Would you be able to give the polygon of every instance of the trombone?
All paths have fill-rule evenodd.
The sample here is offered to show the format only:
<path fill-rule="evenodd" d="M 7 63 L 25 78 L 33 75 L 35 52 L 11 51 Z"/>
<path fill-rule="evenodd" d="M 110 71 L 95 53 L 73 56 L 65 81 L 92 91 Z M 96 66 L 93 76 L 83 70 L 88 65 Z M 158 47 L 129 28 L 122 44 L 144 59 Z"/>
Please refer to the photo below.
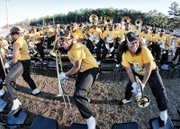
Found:
<path fill-rule="evenodd" d="M 55 53 L 56 55 L 56 68 L 57 72 L 58 84 L 58 93 L 57 97 L 63 97 L 63 99 L 65 103 L 65 107 L 67 107 L 67 102 L 69 105 L 71 110 L 72 108 L 69 97 L 70 96 L 66 95 L 67 101 L 66 101 L 63 89 L 62 88 L 62 82 L 61 84 L 60 79 L 59 66 L 60 64 L 60 69 L 62 73 L 63 71 L 61 58 L 61 54 L 57 49 Z M 66 83 L 65 84 L 66 86 Z"/>
<path fill-rule="evenodd" d="M 54 57 L 58 56 L 55 54 L 57 54 L 56 51 L 59 47 L 58 44 L 60 39 L 58 34 L 57 36 L 56 34 L 56 38 L 54 42 L 53 49 L 49 51 L 51 52 L 49 54 Z"/>
<path fill-rule="evenodd" d="M 138 100 L 137 101 L 138 106 L 141 108 L 145 108 L 145 107 L 149 106 L 150 102 L 150 99 L 146 96 L 144 96 L 141 84 L 142 84 L 141 81 L 138 76 L 135 76 L 136 83 L 137 82 L 140 86 L 142 95 L 140 99 Z"/>

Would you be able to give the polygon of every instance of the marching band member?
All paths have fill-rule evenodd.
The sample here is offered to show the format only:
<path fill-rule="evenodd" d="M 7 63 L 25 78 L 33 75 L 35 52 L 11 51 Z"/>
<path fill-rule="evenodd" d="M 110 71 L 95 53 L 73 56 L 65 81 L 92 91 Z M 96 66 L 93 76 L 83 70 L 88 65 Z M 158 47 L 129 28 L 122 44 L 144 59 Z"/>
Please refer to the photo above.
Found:
<path fill-rule="evenodd" d="M 160 111 L 160 115 L 159 119 L 161 127 L 165 125 L 167 121 L 168 115 L 167 111 L 166 92 L 164 85 L 158 71 L 156 67 L 156 62 L 155 64 L 154 59 L 149 49 L 146 47 L 140 45 L 140 41 L 137 37 L 135 33 L 131 32 L 129 32 L 128 34 L 127 32 L 125 43 L 123 49 L 122 64 L 125 68 L 127 72 L 128 76 L 130 80 L 128 84 L 127 85 L 125 93 L 125 99 L 124 99 L 119 103 L 120 105 L 129 103 L 132 95 L 134 94 L 134 95 L 137 101 L 138 100 L 142 97 L 141 87 L 142 86 L 142 90 L 144 90 L 146 83 L 148 83 L 154 96 L 155 96 L 158 107 Z M 142 81 L 142 82 L 141 86 L 135 81 L 135 76 L 138 76 Z"/>
<path fill-rule="evenodd" d="M 93 44 L 95 51 L 96 49 L 96 53 L 98 64 L 99 65 L 100 64 L 101 56 L 101 52 L 102 38 L 102 31 L 97 27 L 98 23 L 94 23 L 92 28 L 89 29 L 88 33 L 90 36 L 90 38 L 89 38 L 92 43 L 92 46 Z"/>
<path fill-rule="evenodd" d="M 0 53 L 0 74 L 1 72 L 0 77 L 0 97 L 2 97 L 5 93 L 4 89 L 3 88 L 3 83 L 5 79 L 5 72 L 3 59 Z"/>
<path fill-rule="evenodd" d="M 3 88 L 4 81 L 5 79 L 5 74 L 6 70 L 5 72 L 4 61 L 6 52 L 4 51 L 6 51 L 4 47 L 5 47 L 4 44 L 2 37 L 0 37 L 0 74 L 1 72 L 0 77 L 0 97 L 2 97 L 3 96 L 5 92 Z"/>
<path fill-rule="evenodd" d="M 156 61 L 160 61 L 161 52 L 162 42 L 162 38 L 161 38 L 163 34 L 161 32 L 157 34 L 156 32 L 153 32 L 152 37 L 152 43 L 150 47 L 151 47 L 152 51 L 151 51 L 153 56 L 154 56 Z"/>
<path fill-rule="evenodd" d="M 44 55 L 42 43 L 41 34 L 39 29 L 32 28 L 31 30 L 30 37 L 32 39 L 30 43 L 31 43 L 37 47 L 37 50 L 41 57 L 42 61 L 44 60 Z"/>
<path fill-rule="evenodd" d="M 78 76 L 76 80 L 75 87 L 75 91 L 73 97 L 78 108 L 83 118 L 86 119 L 86 124 L 87 122 L 88 129 L 95 129 L 96 125 L 96 121 L 90 108 L 90 103 L 88 102 L 89 98 L 88 99 L 88 94 L 90 91 L 91 87 L 93 84 L 95 80 L 99 70 L 97 63 L 94 57 L 90 52 L 88 48 L 83 44 L 79 43 L 74 43 L 73 41 L 73 37 L 71 34 L 67 34 L 61 38 L 63 41 L 61 44 L 61 45 L 64 49 L 68 51 L 68 56 L 71 62 L 74 64 L 72 68 L 68 71 L 60 74 L 60 81 L 62 81 L 65 79 L 67 79 L 67 77 L 72 75 L 78 73 Z"/>
<path fill-rule="evenodd" d="M 74 41 L 75 39 L 78 43 L 79 42 L 83 43 L 83 34 L 78 26 L 79 25 L 74 25 L 76 26 L 73 26 L 72 30 L 72 34 L 74 38 Z"/>
<path fill-rule="evenodd" d="M 11 109 L 11 113 L 14 114 L 15 114 L 19 111 L 21 107 L 21 103 L 18 98 L 17 99 L 15 88 L 14 90 L 14 85 L 13 85 L 17 78 L 22 75 L 23 78 L 28 84 L 32 90 L 31 94 L 36 95 L 41 92 L 40 91 L 36 86 L 34 82 L 30 76 L 30 57 L 28 51 L 28 47 L 25 41 L 21 36 L 20 33 L 20 29 L 16 27 L 12 27 L 10 31 L 10 34 L 12 38 L 13 44 L 13 56 L 10 64 L 12 67 L 8 74 L 7 73 L 6 80 L 6 85 L 11 98 L 13 100 L 13 104 Z"/>
<path fill-rule="evenodd" d="M 162 37 L 162 41 L 164 49 L 163 47 L 162 50 L 162 54 L 160 62 L 163 64 L 164 63 L 168 61 L 169 57 L 169 52 L 171 44 L 171 40 L 170 42 L 171 38 L 172 35 L 166 34 L 165 33 Z"/>
<path fill-rule="evenodd" d="M 107 54 L 109 54 L 108 57 L 110 55 L 111 58 L 114 58 L 114 53 L 116 45 L 117 32 L 113 29 L 112 24 L 108 24 L 108 28 L 105 32 L 104 30 L 103 36 L 105 44 L 103 49 L 102 58 L 103 59 L 105 59 Z"/>
<path fill-rule="evenodd" d="M 141 30 L 143 31 L 139 33 L 139 39 L 141 40 L 142 44 L 143 45 L 147 47 L 149 47 L 151 44 L 152 38 L 152 34 L 149 32 L 147 27 L 146 27 Z"/>
<path fill-rule="evenodd" d="M 175 56 L 173 57 L 172 61 L 176 61 L 177 58 L 178 57 L 178 62 L 180 63 L 180 38 L 177 38 L 176 43 L 177 43 L 177 48 L 176 48 Z M 179 57 L 178 57 L 179 56 Z"/>
<path fill-rule="evenodd" d="M 47 48 L 51 47 L 52 46 L 54 41 L 55 41 L 55 36 L 56 38 L 55 33 L 55 31 L 52 27 L 48 26 L 47 29 Z"/>

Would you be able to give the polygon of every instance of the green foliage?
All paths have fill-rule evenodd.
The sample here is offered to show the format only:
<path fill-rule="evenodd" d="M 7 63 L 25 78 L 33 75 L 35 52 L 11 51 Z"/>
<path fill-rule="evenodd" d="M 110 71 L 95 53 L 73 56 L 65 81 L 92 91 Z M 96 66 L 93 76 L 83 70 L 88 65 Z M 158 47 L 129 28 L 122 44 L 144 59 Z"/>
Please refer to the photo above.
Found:
<path fill-rule="evenodd" d="M 101 20 L 100 16 L 101 17 L 109 16 L 113 18 L 113 22 L 116 23 L 117 23 L 121 22 L 121 18 L 124 16 L 128 16 L 131 20 L 131 24 L 132 22 L 134 24 L 136 19 L 140 17 L 143 21 L 144 26 L 145 25 L 149 25 L 159 27 L 168 28 L 172 28 L 175 26 L 179 26 L 180 20 L 180 12 L 179 5 L 175 2 L 174 2 L 170 5 L 169 17 L 161 13 L 157 12 L 157 10 L 149 11 L 148 13 L 144 13 L 140 11 L 124 9 L 117 9 L 110 7 L 111 8 L 87 9 L 89 8 L 77 10 L 73 12 L 70 12 L 66 15 L 61 13 L 53 16 L 46 16 L 42 18 L 36 19 L 31 20 L 30 23 L 31 26 L 39 26 L 51 24 L 52 26 L 53 22 L 53 18 L 54 18 L 55 24 L 65 24 L 75 22 L 79 23 L 84 22 L 89 22 L 89 16 L 92 14 L 96 14 Z"/>

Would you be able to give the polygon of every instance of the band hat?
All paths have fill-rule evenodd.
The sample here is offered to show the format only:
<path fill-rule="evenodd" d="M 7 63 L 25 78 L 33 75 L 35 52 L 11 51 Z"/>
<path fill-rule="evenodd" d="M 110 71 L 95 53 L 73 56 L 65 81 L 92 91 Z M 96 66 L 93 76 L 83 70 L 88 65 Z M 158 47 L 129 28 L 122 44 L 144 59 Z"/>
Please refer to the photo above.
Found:
<path fill-rule="evenodd" d="M 128 43 L 132 43 L 134 41 L 138 40 L 138 38 L 136 34 L 137 33 L 129 32 L 126 34 L 126 41 L 127 39 Z"/>
<path fill-rule="evenodd" d="M 20 29 L 17 27 L 12 27 L 10 31 L 10 35 L 16 34 L 20 34 Z"/>

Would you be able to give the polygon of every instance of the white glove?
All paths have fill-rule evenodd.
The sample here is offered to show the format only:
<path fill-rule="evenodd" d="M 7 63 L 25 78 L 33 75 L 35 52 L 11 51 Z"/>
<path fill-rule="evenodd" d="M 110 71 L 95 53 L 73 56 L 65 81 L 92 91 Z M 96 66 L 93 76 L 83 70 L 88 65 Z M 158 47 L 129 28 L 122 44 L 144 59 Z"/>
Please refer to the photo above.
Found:
<path fill-rule="evenodd" d="M 110 47 L 110 52 L 113 52 L 114 48 L 113 46 L 111 49 Z"/>
<path fill-rule="evenodd" d="M 141 88 L 140 84 L 136 83 L 138 82 L 134 82 L 132 83 L 132 87 L 133 89 L 131 91 L 136 99 L 137 100 L 139 100 L 142 96 Z"/>
<path fill-rule="evenodd" d="M 61 71 L 60 76 L 60 83 L 64 83 L 68 78 L 63 71 L 62 73 Z"/>
<path fill-rule="evenodd" d="M 106 49 L 109 50 L 110 49 L 109 44 L 105 44 Z"/>

